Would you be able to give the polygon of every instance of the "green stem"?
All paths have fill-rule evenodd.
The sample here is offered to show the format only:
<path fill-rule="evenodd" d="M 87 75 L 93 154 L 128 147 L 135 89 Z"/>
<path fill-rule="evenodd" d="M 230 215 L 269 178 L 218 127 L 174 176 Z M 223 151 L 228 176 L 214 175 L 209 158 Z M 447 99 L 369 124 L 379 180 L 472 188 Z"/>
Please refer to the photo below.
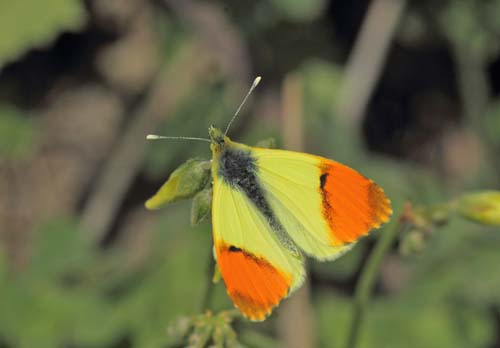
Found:
<path fill-rule="evenodd" d="M 204 313 L 209 308 L 212 295 L 214 287 L 214 285 L 212 281 L 214 269 L 215 261 L 211 250 L 208 254 L 206 274 L 207 281 L 202 296 L 200 303 L 200 313 Z"/>
<path fill-rule="evenodd" d="M 355 290 L 354 307 L 354 313 L 348 337 L 347 346 L 349 348 L 356 348 L 360 331 L 365 315 L 367 307 L 375 282 L 379 269 L 384 257 L 389 250 L 395 239 L 399 233 L 404 227 L 405 225 L 396 220 L 395 222 L 391 223 L 380 237 L 364 268 L 363 269 Z"/>

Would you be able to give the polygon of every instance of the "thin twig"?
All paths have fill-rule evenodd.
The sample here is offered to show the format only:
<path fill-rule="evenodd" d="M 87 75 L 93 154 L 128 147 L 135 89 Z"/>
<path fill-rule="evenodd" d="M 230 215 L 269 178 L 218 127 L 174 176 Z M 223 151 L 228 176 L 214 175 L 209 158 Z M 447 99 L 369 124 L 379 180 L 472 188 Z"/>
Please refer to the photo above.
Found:
<path fill-rule="evenodd" d="M 484 129 L 482 129 L 483 124 L 482 120 L 489 104 L 491 93 L 486 69 L 486 65 L 482 60 L 477 57 L 477 53 L 471 51 L 469 47 L 464 47 L 459 43 L 452 43 L 452 50 L 457 68 L 459 84 L 459 90 L 461 95 L 461 99 L 463 103 L 463 114 L 468 125 L 482 133 Z"/>
<path fill-rule="evenodd" d="M 344 79 L 339 99 L 338 115 L 345 119 L 347 126 L 354 130 L 358 130 L 361 120 L 380 75 L 397 26 L 406 6 L 407 0 L 374 0 L 371 4 L 347 63 L 344 74 Z"/>
<path fill-rule="evenodd" d="M 470 48 L 463 45 L 459 42 L 452 42 L 451 44 L 457 70 L 460 94 L 463 107 L 464 118 L 467 126 L 475 131 L 485 145 L 485 151 L 496 172 L 500 174 L 500 161 L 498 157 L 496 146 L 485 126 L 484 118 L 490 104 L 492 92 L 488 80 L 487 69 L 485 59 L 481 59 L 476 52 L 471 52 Z"/>
<path fill-rule="evenodd" d="M 367 308 L 370 298 L 382 261 L 400 232 L 406 227 L 406 223 L 396 220 L 387 226 L 383 233 L 379 238 L 375 247 L 368 259 L 363 269 L 355 289 L 354 308 L 353 318 L 348 335 L 347 348 L 356 348 L 360 334 L 360 330 L 364 321 Z"/>

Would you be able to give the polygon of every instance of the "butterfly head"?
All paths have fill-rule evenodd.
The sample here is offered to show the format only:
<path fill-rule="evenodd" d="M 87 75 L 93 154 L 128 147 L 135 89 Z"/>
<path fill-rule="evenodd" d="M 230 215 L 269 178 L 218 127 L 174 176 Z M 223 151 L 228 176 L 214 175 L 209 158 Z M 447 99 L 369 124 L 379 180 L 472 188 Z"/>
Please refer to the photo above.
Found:
<path fill-rule="evenodd" d="M 212 125 L 208 128 L 209 133 L 209 137 L 211 142 L 211 148 L 212 152 L 217 153 L 221 152 L 226 145 L 229 140 L 229 138 L 219 129 Z"/>

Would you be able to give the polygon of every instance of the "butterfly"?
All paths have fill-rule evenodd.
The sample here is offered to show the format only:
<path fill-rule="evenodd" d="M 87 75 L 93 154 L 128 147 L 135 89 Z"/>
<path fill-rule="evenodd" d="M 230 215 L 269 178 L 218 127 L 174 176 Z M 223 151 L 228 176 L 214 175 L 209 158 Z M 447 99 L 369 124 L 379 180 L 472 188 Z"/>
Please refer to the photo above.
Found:
<path fill-rule="evenodd" d="M 301 286 L 305 277 L 304 254 L 321 261 L 334 260 L 352 248 L 356 241 L 389 220 L 392 211 L 390 202 L 382 188 L 350 167 L 326 158 L 309 154 L 283 150 L 248 146 L 232 140 L 226 135 L 232 120 L 224 132 L 211 125 L 209 129 L 209 138 L 212 155 L 211 167 L 212 193 L 211 217 L 215 258 L 230 298 L 243 315 L 253 321 L 263 321 L 281 301 Z M 260 82 L 257 78 L 235 114 L 234 118 L 252 90 Z M 147 136 L 152 139 L 165 137 Z"/>

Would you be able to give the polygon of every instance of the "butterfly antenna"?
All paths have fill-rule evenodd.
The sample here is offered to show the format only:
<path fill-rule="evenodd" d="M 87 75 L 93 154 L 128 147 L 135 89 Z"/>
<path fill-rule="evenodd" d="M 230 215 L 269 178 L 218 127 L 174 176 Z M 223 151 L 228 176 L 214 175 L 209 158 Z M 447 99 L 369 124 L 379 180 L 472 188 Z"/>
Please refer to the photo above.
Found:
<path fill-rule="evenodd" d="M 190 137 L 176 136 L 162 136 L 158 135 L 150 134 L 146 136 L 147 141 L 148 140 L 157 140 L 164 139 L 183 140 L 188 140 L 203 141 L 210 142 L 210 140 L 205 138 Z"/>
<path fill-rule="evenodd" d="M 252 92 L 257 86 L 261 80 L 261 76 L 257 76 L 254 80 L 249 90 L 243 100 L 239 106 L 228 124 L 224 133 L 224 135 L 227 135 L 229 129 L 235 119 L 249 96 Z"/>

